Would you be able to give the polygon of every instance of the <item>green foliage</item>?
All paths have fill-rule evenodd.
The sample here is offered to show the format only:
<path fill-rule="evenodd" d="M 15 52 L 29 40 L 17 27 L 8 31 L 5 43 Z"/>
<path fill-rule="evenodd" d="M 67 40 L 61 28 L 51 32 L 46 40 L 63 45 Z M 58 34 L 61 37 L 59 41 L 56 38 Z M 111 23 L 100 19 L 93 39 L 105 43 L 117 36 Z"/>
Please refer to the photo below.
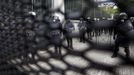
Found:
<path fill-rule="evenodd" d="M 111 14 L 115 14 L 119 13 L 119 9 L 117 8 L 118 9 L 113 9 L 113 7 L 101 7 L 100 10 L 101 10 L 105 13 L 110 15 Z"/>

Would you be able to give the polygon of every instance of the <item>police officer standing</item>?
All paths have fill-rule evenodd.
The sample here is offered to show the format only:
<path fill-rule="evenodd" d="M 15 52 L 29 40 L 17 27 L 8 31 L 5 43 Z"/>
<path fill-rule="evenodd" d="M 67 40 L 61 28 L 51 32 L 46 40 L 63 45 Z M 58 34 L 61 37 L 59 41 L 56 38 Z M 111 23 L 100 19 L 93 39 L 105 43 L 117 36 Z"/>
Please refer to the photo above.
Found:
<path fill-rule="evenodd" d="M 114 37 L 115 41 L 115 45 L 114 52 L 112 56 L 112 58 L 117 57 L 120 45 L 122 47 L 124 47 L 126 55 L 126 58 L 129 59 L 130 54 L 129 47 L 129 43 L 130 43 L 129 39 L 126 34 L 130 31 L 133 30 L 133 26 L 129 19 L 128 18 L 127 14 L 125 13 L 120 13 L 119 18 L 117 21 L 115 28 L 114 27 L 115 32 Z"/>
<path fill-rule="evenodd" d="M 68 19 L 65 24 L 64 29 L 64 33 L 67 40 L 68 46 L 69 48 L 73 49 L 73 45 L 71 44 L 73 43 L 72 40 L 72 34 L 73 30 L 75 30 L 74 26 L 70 20 Z"/>
<path fill-rule="evenodd" d="M 91 36 L 92 30 L 93 26 L 92 28 L 92 22 L 89 16 L 87 19 L 87 24 L 86 24 L 87 26 L 87 30 L 86 30 L 88 38 L 88 39 L 92 40 L 92 34 Z"/>
<path fill-rule="evenodd" d="M 56 55 L 60 55 L 61 57 L 61 44 L 62 40 L 61 39 L 62 25 L 60 22 L 60 20 L 56 18 L 54 18 L 50 23 L 48 27 L 49 31 L 48 29 L 48 34 L 50 43 L 54 45 L 55 49 Z"/>
<path fill-rule="evenodd" d="M 84 21 L 81 17 L 79 24 L 78 25 L 80 38 L 80 42 L 86 43 L 85 42 L 85 36 L 87 28 L 86 29 L 87 24 L 86 26 L 86 21 Z"/>

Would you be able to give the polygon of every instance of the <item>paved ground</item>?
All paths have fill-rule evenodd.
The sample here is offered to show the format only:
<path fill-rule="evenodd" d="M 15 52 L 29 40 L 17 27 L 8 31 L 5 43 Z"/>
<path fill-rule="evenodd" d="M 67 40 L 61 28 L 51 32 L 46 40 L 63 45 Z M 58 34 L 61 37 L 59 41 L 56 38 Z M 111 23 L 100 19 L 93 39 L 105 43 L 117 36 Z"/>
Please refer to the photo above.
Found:
<path fill-rule="evenodd" d="M 80 40 L 76 38 L 74 39 L 73 40 L 73 44 L 74 50 L 68 49 L 66 47 L 66 41 L 64 41 L 64 45 L 65 47 L 62 48 L 62 59 L 59 59 L 55 56 L 53 47 L 50 47 L 49 50 L 40 50 L 37 52 L 36 59 L 34 60 L 26 60 L 28 61 L 17 59 L 17 58 L 10 61 L 10 63 L 15 65 L 20 71 L 25 72 L 29 75 L 133 75 L 134 73 L 134 68 L 133 61 L 131 62 L 125 62 L 127 61 L 124 57 L 125 54 L 124 53 L 123 48 L 120 48 L 119 57 L 115 58 L 111 58 L 112 52 L 109 48 L 109 50 L 98 49 L 92 48 L 92 47 L 89 42 L 84 43 L 80 43 L 79 41 Z M 102 43 L 106 43 L 109 42 L 110 37 L 109 39 L 106 34 L 105 36 L 104 34 L 97 38 L 97 40 Z M 133 56 L 134 50 L 133 46 L 134 45 L 130 46 L 131 56 L 131 60 L 133 60 L 134 54 Z M 93 40 L 96 41 L 96 38 L 94 37 L 93 36 Z M 112 38 L 111 41 L 113 41 Z"/>

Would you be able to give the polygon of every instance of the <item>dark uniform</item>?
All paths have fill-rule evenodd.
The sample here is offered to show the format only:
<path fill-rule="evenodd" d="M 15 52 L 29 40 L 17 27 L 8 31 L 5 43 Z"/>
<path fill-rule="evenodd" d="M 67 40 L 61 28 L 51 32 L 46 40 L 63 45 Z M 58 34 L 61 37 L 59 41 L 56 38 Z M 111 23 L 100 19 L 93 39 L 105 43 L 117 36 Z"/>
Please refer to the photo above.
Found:
<path fill-rule="evenodd" d="M 129 39 L 126 34 L 130 31 L 134 29 L 133 28 L 131 21 L 130 23 L 130 20 L 127 20 L 127 16 L 124 12 L 124 14 L 121 14 L 119 18 L 120 18 L 118 22 L 117 20 L 117 23 L 115 27 L 115 32 L 114 36 L 115 40 L 115 47 L 114 52 L 112 56 L 113 57 L 117 57 L 119 49 L 120 46 L 125 48 L 126 57 L 129 58 L 130 54 L 129 49 L 129 43 L 130 43 Z M 116 35 L 116 39 L 115 37 Z"/>
<path fill-rule="evenodd" d="M 74 26 L 70 20 L 67 20 L 67 21 L 64 27 L 64 33 L 67 40 L 68 46 L 69 48 L 73 48 L 72 43 L 72 33 L 74 29 Z"/>
<path fill-rule="evenodd" d="M 134 17 L 130 17 L 130 21 L 132 22 L 133 28 L 134 26 Z"/>
<path fill-rule="evenodd" d="M 87 28 L 85 27 L 87 26 L 85 21 L 81 20 L 80 21 L 78 25 L 80 38 L 80 42 L 83 42 L 84 44 L 85 40 L 85 36 Z"/>
<path fill-rule="evenodd" d="M 35 16 L 30 14 L 24 19 L 24 22 L 25 26 L 23 29 L 23 19 L 19 18 L 21 19 L 18 18 L 17 21 L 18 22 L 17 29 L 21 30 L 17 33 L 20 33 L 18 34 L 18 38 L 22 37 L 20 36 L 25 36 L 22 38 L 27 40 L 23 41 L 23 40 L 21 41 L 26 43 L 28 44 L 24 45 L 26 47 L 24 48 L 28 50 L 27 51 L 26 55 L 24 56 L 28 58 L 28 54 L 27 53 L 32 53 L 31 54 L 32 56 L 31 57 L 32 59 L 36 59 L 34 58 L 36 54 L 35 46 L 36 44 L 34 40 L 35 40 L 35 33 L 33 29 L 34 27 L 33 23 L 34 25 Z M 23 31 L 24 29 L 25 33 L 24 31 L 25 34 L 23 34 L 22 30 Z"/>
<path fill-rule="evenodd" d="M 61 37 L 61 33 L 62 25 L 59 20 L 54 19 L 51 23 L 50 22 L 48 34 L 50 43 L 54 45 L 55 46 L 55 50 L 56 54 L 61 55 L 61 40 L 62 42 Z"/>
<path fill-rule="evenodd" d="M 92 39 L 92 34 L 91 36 L 93 26 L 92 28 L 92 22 L 89 18 L 87 21 L 87 25 L 86 23 L 87 27 L 87 30 L 86 30 L 88 38 L 88 39 Z"/>

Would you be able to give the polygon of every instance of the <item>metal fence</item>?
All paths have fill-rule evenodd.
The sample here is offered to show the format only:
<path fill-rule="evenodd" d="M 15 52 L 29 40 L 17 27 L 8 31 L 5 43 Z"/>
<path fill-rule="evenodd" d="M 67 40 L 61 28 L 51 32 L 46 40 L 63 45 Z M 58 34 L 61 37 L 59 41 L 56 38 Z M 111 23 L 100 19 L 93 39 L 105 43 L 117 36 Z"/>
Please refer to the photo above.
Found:
<path fill-rule="evenodd" d="M 63 42 L 62 49 L 63 53 L 61 59 L 56 58 L 55 55 L 54 50 L 50 48 L 51 49 L 46 48 L 50 45 L 48 45 L 49 41 L 44 37 L 45 32 L 47 31 L 47 27 L 49 19 L 48 19 L 51 15 L 54 12 L 58 12 L 67 17 L 72 14 L 73 14 L 73 12 L 69 13 L 65 13 L 59 10 L 59 8 L 53 10 L 48 6 L 44 4 L 38 3 L 33 4 L 32 5 L 31 0 L 1 0 L 0 9 L 0 44 L 1 42 L 0 49 L 0 64 L 0 74 L 3 75 L 27 75 L 25 74 L 32 75 L 97 75 L 95 71 L 93 70 L 97 70 L 97 74 L 100 70 L 105 72 L 100 74 L 105 75 L 119 75 L 117 71 L 118 66 L 110 65 L 108 64 L 95 61 L 89 57 L 88 58 L 87 53 L 92 53 L 92 50 L 96 49 L 105 53 L 105 52 L 112 53 L 113 44 L 109 42 L 105 44 L 101 43 L 102 42 L 96 41 L 99 39 L 100 35 L 93 36 L 95 37 L 94 41 L 87 39 L 86 40 L 87 47 L 86 47 L 80 51 L 77 51 L 77 49 L 69 49 Z M 99 23 L 103 25 L 98 25 L 98 22 L 94 23 L 94 28 L 95 28 L 93 33 L 97 34 L 101 29 L 103 35 L 105 31 L 107 35 L 108 33 L 108 40 L 110 40 L 113 34 L 109 34 L 109 31 L 114 23 L 115 22 L 107 21 L 103 23 Z M 30 18 L 31 22 L 27 21 L 27 16 L 28 18 L 27 12 L 29 11 L 33 11 L 32 6 L 34 6 L 34 10 L 40 10 L 41 8 L 41 12 L 34 17 Z M 133 67 L 134 60 L 130 60 L 128 63 L 122 54 L 120 54 L 119 57 L 122 60 L 119 65 L 130 65 Z M 86 8 L 83 11 L 79 10 L 80 15 L 76 15 L 75 17 L 83 17 L 87 11 L 88 7 L 84 7 Z M 93 2 L 89 0 L 82 0 L 86 3 L 91 5 Z M 78 36 L 73 39 L 77 40 Z M 62 41 L 65 41 L 64 37 Z M 104 25 L 105 23 L 109 25 Z M 93 57 L 97 58 L 97 56 Z"/>

